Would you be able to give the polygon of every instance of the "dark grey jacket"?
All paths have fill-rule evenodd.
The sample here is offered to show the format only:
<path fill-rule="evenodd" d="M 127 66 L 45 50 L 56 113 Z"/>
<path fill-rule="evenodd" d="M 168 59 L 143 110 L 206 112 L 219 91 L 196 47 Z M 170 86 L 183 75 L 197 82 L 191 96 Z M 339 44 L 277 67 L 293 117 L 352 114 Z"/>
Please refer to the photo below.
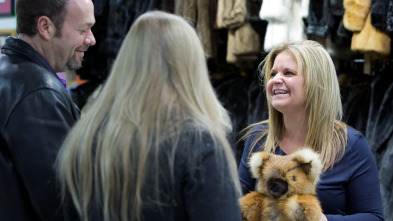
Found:
<path fill-rule="evenodd" d="M 53 165 L 59 148 L 65 136 L 71 127 L 80 116 L 79 109 L 75 106 L 62 83 L 45 59 L 28 44 L 21 40 L 9 37 L 3 46 L 0 58 L 0 220 L 64 220 L 60 202 L 59 193 L 56 189 L 56 181 Z"/>
<path fill-rule="evenodd" d="M 156 156 L 151 150 L 147 158 L 149 162 L 146 166 L 145 170 L 146 176 L 141 189 L 141 196 L 142 203 L 141 220 L 146 221 L 242 221 L 238 200 L 239 196 L 236 192 L 235 187 L 234 180 L 231 178 L 227 160 L 225 156 L 223 147 L 219 144 L 214 143 L 211 135 L 205 130 L 191 124 L 187 126 L 182 125 L 182 134 L 179 140 L 169 137 L 161 145 Z M 103 208 L 93 204 L 89 212 L 89 220 L 98 221 L 103 220 Z M 132 159 L 139 156 L 139 152 L 136 148 L 132 148 L 130 155 Z M 116 211 L 120 216 L 122 207 L 118 206 Z M 95 198 L 102 200 L 102 194 L 96 194 Z M 132 200 L 130 200 L 129 211 L 133 210 Z M 176 142 L 179 148 L 172 148 Z M 155 179 L 158 176 L 157 187 Z M 153 173 L 150 171 L 158 171 L 159 173 Z M 171 169 L 173 169 L 173 177 L 171 174 Z M 119 221 L 121 217 L 116 217 Z M 128 198 L 132 199 L 133 195 Z M 140 168 L 133 168 L 137 170 Z"/>

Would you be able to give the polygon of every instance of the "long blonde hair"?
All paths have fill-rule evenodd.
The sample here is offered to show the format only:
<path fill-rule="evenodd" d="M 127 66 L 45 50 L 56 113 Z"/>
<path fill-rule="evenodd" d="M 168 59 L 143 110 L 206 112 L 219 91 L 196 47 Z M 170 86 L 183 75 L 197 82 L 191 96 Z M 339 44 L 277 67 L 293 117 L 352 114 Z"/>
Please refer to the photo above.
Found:
<path fill-rule="evenodd" d="M 262 68 L 260 77 L 263 79 L 265 89 L 270 78 L 270 71 L 278 54 L 284 51 L 289 52 L 296 59 L 298 66 L 298 73 L 305 75 L 305 83 L 303 91 L 303 95 L 306 101 L 305 108 L 309 112 L 308 129 L 305 145 L 311 147 L 321 155 L 322 160 L 325 170 L 332 168 L 334 164 L 340 160 L 344 153 L 347 141 L 347 131 L 346 124 L 341 122 L 342 116 L 342 106 L 338 81 L 334 64 L 328 52 L 317 42 L 309 40 L 298 42 L 286 42 L 272 49 L 261 64 Z M 266 136 L 266 141 L 264 145 L 264 151 L 274 152 L 283 135 L 284 127 L 283 115 L 278 111 L 268 102 L 269 119 L 249 126 L 245 130 L 246 132 L 243 139 L 249 136 L 251 132 L 250 130 L 253 126 L 263 124 L 267 125 L 257 138 L 253 143 L 253 148 L 262 138 Z M 270 96 L 266 96 L 268 100 Z"/>
<path fill-rule="evenodd" d="M 121 220 L 140 219 L 143 199 L 141 192 L 146 175 L 159 174 L 159 166 L 152 160 L 148 161 L 148 156 L 160 154 L 160 147 L 165 142 L 170 142 L 171 152 L 183 147 L 177 145 L 187 121 L 209 132 L 215 143 L 224 149 L 222 162 L 228 163 L 231 171 L 231 178 L 239 190 L 236 162 L 225 134 L 231 130 L 231 123 L 227 112 L 219 102 L 211 85 L 202 46 L 193 28 L 182 18 L 165 12 L 155 11 L 143 14 L 135 22 L 128 33 L 115 60 L 111 73 L 101 93 L 92 105 L 77 123 L 67 137 L 60 151 L 57 162 L 58 173 L 64 196 L 68 191 L 82 220 L 88 220 L 89 210 L 92 206 L 101 208 L 105 220 Z M 173 177 L 173 166 L 174 156 L 170 155 L 168 163 L 171 167 L 168 176 Z M 157 177 L 154 186 L 158 188 L 159 179 Z M 151 167 L 156 171 L 146 171 L 147 166 Z"/>

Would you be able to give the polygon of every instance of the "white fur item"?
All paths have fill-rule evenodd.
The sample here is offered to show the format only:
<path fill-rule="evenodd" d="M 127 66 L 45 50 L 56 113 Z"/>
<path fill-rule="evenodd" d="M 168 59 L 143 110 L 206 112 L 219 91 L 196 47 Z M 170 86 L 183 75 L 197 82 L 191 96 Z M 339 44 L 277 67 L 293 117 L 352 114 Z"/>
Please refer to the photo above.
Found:
<path fill-rule="evenodd" d="M 253 178 L 257 179 L 259 177 L 260 167 L 261 167 L 263 162 L 262 155 L 259 153 L 254 153 L 251 157 L 249 161 L 250 170 Z"/>
<path fill-rule="evenodd" d="M 321 161 L 318 154 L 308 148 L 304 148 L 295 152 L 294 155 L 298 160 L 305 163 L 310 163 L 310 161 L 312 165 L 311 167 L 311 171 L 308 175 L 315 185 L 318 183 L 319 179 L 319 175 L 322 171 L 323 166 L 322 165 Z"/>

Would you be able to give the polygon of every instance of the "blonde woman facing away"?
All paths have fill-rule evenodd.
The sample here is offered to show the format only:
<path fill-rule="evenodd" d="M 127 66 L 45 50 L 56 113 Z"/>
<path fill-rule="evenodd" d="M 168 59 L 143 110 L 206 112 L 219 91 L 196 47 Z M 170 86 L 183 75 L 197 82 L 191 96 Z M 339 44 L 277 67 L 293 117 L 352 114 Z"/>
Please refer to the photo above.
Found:
<path fill-rule="evenodd" d="M 266 151 L 282 155 L 289 154 L 305 146 L 311 147 L 320 154 L 324 167 L 324 171 L 317 186 L 317 196 L 321 202 L 323 213 L 320 220 L 351 220 L 362 221 L 383 220 L 383 216 L 377 169 L 375 161 L 369 146 L 364 136 L 341 121 L 342 113 L 342 107 L 338 82 L 334 65 L 327 51 L 317 42 L 308 40 L 300 42 L 287 42 L 274 48 L 267 56 L 263 63 L 262 74 L 268 102 L 269 116 L 267 120 L 251 125 L 246 129 L 247 133 L 243 137 L 246 141 L 244 152 L 239 167 L 239 176 L 244 195 L 254 189 L 257 181 L 252 178 L 247 163 L 251 153 L 258 151 Z"/>
<path fill-rule="evenodd" d="M 237 176 L 236 162 L 226 136 L 231 127 L 229 116 L 219 102 L 210 83 L 203 49 L 194 29 L 181 17 L 163 12 L 156 11 L 143 14 L 136 20 L 126 37 L 114 63 L 112 71 L 101 93 L 66 138 L 58 157 L 57 166 L 65 200 L 70 195 L 81 220 L 174 220 L 242 220 L 238 201 L 241 191 Z"/>

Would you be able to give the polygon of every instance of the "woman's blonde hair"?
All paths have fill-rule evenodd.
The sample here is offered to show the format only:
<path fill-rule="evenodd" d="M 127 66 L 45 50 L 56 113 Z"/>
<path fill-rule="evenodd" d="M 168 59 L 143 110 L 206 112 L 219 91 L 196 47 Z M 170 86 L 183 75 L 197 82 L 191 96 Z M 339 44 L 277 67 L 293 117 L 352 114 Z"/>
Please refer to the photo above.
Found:
<path fill-rule="evenodd" d="M 146 176 L 155 177 L 154 184 L 148 184 L 158 188 L 159 179 L 157 175 L 160 169 L 158 163 L 150 158 L 157 159 L 164 141 L 170 148 L 168 162 L 170 169 L 169 177 L 174 178 L 173 160 L 175 151 L 183 148 L 177 144 L 190 121 L 194 127 L 202 128 L 210 134 L 216 144 L 223 147 L 222 162 L 227 164 L 223 166 L 231 170 L 231 179 L 239 190 L 236 164 L 231 147 L 226 138 L 226 133 L 231 131 L 231 123 L 227 112 L 219 102 L 210 81 L 202 46 L 193 28 L 182 17 L 159 11 L 144 13 L 135 22 L 128 33 L 117 56 L 110 75 L 100 95 L 73 128 L 63 144 L 57 160 L 58 175 L 62 185 L 63 197 L 68 191 L 82 220 L 87 220 L 92 207 L 101 209 L 105 220 L 120 220 L 141 219 L 141 210 L 146 203 L 141 193 Z M 148 166 L 154 171 L 146 171 Z M 158 196 L 159 190 L 155 188 L 155 192 Z"/>
<path fill-rule="evenodd" d="M 319 43 L 309 40 L 298 42 L 286 42 L 277 46 L 269 53 L 261 64 L 262 68 L 260 76 L 264 83 L 265 89 L 270 77 L 275 58 L 283 51 L 289 52 L 296 59 L 298 67 L 298 73 L 304 75 L 305 79 L 305 84 L 303 90 L 303 95 L 305 99 L 305 110 L 309 112 L 308 129 L 305 145 L 311 147 L 320 154 L 325 170 L 332 168 L 335 162 L 339 161 L 343 156 L 347 140 L 347 133 L 346 124 L 341 122 L 342 116 L 342 106 L 338 81 L 334 64 L 328 52 Z M 259 137 L 253 143 L 253 148 L 263 137 L 267 136 L 263 151 L 274 152 L 277 147 L 278 143 L 282 138 L 284 127 L 283 115 L 278 111 L 268 102 L 269 119 L 252 125 L 246 128 L 247 133 L 243 137 L 243 139 L 250 135 L 250 130 L 253 126 L 261 124 L 267 125 L 266 130 L 261 132 Z M 268 101 L 270 96 L 266 96 Z"/>

